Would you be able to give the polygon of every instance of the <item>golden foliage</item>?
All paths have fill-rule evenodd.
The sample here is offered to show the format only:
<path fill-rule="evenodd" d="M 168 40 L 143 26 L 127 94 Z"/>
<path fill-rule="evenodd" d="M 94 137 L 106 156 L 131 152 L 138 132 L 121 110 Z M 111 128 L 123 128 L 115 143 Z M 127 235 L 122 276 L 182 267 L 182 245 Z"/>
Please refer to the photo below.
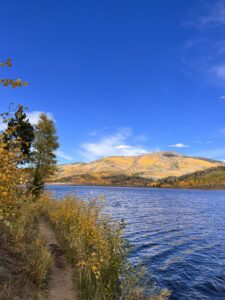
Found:
<path fill-rule="evenodd" d="M 39 233 L 37 219 L 36 208 L 27 192 L 25 188 L 26 178 L 25 170 L 21 166 L 21 161 L 26 158 L 21 146 L 25 142 L 18 136 L 6 140 L 4 134 L 11 136 L 15 133 L 16 128 L 12 126 L 8 126 L 5 133 L 0 133 L 0 268 L 0 299 L 33 299 L 37 297 L 46 279 L 51 261 L 51 256 L 45 246 L 44 240 Z M 1 79 L 0 82 L 3 86 L 21 87 L 28 84 L 20 79 Z M 11 112 L 1 113 L 0 117 L 4 123 L 8 123 L 13 118 L 10 118 Z M 0 67 L 12 67 L 11 58 L 4 62 L 0 63 Z M 19 106 L 20 110 L 23 107 Z"/>
<path fill-rule="evenodd" d="M 1 198 L 0 207 L 0 219 L 4 219 L 8 217 L 13 215 L 17 210 L 20 203 L 23 191 L 20 187 L 25 183 L 25 178 L 23 170 L 20 168 L 18 168 L 18 161 L 21 157 L 19 152 L 15 151 L 15 149 L 12 151 L 5 149 L 4 144 L 1 140 L 0 136 L 0 200 Z"/>
<path fill-rule="evenodd" d="M 86 299 L 90 296 L 90 299 L 95 299 L 93 293 L 104 293 L 104 299 L 112 299 L 113 293 L 116 287 L 116 281 L 118 277 L 119 268 L 123 259 L 123 241 L 121 238 L 121 227 L 112 224 L 108 218 L 100 216 L 100 209 L 96 204 L 96 200 L 90 200 L 88 203 L 77 198 L 73 198 L 69 196 L 63 201 L 50 200 L 48 196 L 45 195 L 40 198 L 40 207 L 42 211 L 49 219 L 55 228 L 67 252 L 79 274 L 77 278 L 80 278 L 79 287 L 85 285 L 85 294 L 82 299 Z M 86 293 L 90 293 L 92 293 L 88 296 Z"/>
<path fill-rule="evenodd" d="M 24 87 L 28 85 L 28 82 L 26 81 L 24 81 L 18 78 L 16 79 L 7 79 L 3 78 L 5 79 L 0 79 L 0 85 L 3 85 L 5 87 L 10 86 L 14 88 L 20 87 Z M 12 61 L 10 58 L 2 62 L 0 62 L 0 67 L 6 67 L 4 66 L 11 67 L 12 67 Z"/>
<path fill-rule="evenodd" d="M 115 299 L 128 300 L 167 299 L 165 290 L 160 295 L 150 296 L 146 296 L 150 291 L 145 295 L 146 290 L 141 286 L 139 281 L 133 268 L 126 258 L 130 247 L 122 237 L 124 223 L 119 224 L 114 222 L 108 217 L 104 215 L 101 211 L 102 202 L 97 199 L 90 199 L 86 200 L 76 197 L 68 196 L 64 199 L 56 200 L 45 194 L 40 199 L 39 204 L 39 208 L 42 213 L 51 223 L 55 229 L 65 251 L 74 266 L 81 300 L 110 300 Z M 167 290 L 167 296 L 169 295 Z"/>
<path fill-rule="evenodd" d="M 26 179 L 24 169 L 18 166 L 22 156 L 19 145 L 15 143 L 13 146 L 7 149 L 0 135 L 0 225 L 0 244 L 9 256 L 8 260 L 10 262 L 8 272 L 12 274 L 16 272 L 17 275 L 10 275 L 2 288 L 0 283 L 0 299 L 13 299 L 20 296 L 22 289 L 26 290 L 27 295 L 27 299 L 31 299 L 35 293 L 36 295 L 46 279 L 52 257 L 46 248 L 43 240 L 39 233 L 36 218 L 36 208 L 27 194 L 24 186 Z M 4 263 L 4 255 L 1 259 L 1 263 Z M 10 264 L 13 264 L 11 270 Z M 13 270 L 18 268 L 18 271 Z"/>

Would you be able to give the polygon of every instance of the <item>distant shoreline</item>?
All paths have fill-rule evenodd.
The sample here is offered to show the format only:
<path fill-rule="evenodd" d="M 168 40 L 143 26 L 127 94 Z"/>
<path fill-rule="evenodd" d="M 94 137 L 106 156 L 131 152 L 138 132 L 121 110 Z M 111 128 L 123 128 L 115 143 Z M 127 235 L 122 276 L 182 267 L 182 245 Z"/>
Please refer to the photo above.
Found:
<path fill-rule="evenodd" d="M 72 186 L 91 187 L 113 187 L 117 188 L 121 187 L 126 188 L 136 188 L 155 189 L 168 189 L 187 190 L 207 190 L 224 191 L 225 189 L 225 188 L 207 187 L 188 187 L 170 186 L 166 187 L 154 186 L 138 186 L 132 185 L 134 186 L 122 185 L 116 185 L 98 184 L 82 184 L 84 183 L 77 184 L 69 182 L 47 182 L 46 185 L 49 186 Z"/>

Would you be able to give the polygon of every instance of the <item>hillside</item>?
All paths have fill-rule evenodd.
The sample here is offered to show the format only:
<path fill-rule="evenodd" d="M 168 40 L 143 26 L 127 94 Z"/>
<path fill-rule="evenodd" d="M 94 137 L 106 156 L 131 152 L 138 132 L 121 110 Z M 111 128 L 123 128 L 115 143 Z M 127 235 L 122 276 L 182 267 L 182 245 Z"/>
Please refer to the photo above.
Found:
<path fill-rule="evenodd" d="M 151 185 L 151 182 L 167 177 L 176 177 L 192 173 L 196 171 L 203 170 L 221 165 L 220 162 L 210 160 L 202 158 L 184 156 L 175 152 L 156 152 L 139 156 L 121 156 L 104 158 L 88 163 L 79 163 L 63 165 L 59 165 L 57 174 L 52 178 L 51 182 L 66 182 L 76 184 L 94 184 L 113 185 L 146 186 Z"/>
<path fill-rule="evenodd" d="M 210 189 L 225 189 L 225 166 L 219 166 L 217 167 L 211 168 L 206 170 L 194 172 L 194 173 L 181 176 L 176 178 L 172 177 L 169 177 L 161 180 L 155 185 L 158 187 L 184 188 L 189 188 Z"/>

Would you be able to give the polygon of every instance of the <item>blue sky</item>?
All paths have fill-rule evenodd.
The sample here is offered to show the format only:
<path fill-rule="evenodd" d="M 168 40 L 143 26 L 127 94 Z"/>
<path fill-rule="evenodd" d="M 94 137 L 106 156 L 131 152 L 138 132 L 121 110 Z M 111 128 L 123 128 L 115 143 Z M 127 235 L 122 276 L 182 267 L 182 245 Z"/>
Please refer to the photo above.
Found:
<path fill-rule="evenodd" d="M 58 155 L 59 163 L 94 160 L 107 155 L 135 155 L 158 150 L 176 151 L 189 155 L 203 156 L 225 160 L 225 1 L 174 0 L 140 1 L 129 0 L 98 1 L 49 1 L 10 1 L 2 0 L 0 15 L 1 60 L 11 57 L 14 63 L 13 68 L 1 70 L 1 77 L 18 77 L 29 81 L 29 86 L 22 89 L 0 88 L 0 111 L 6 110 L 10 102 L 21 103 L 29 106 L 29 116 L 33 123 L 37 119 L 39 112 L 47 112 L 56 122 L 61 145 Z"/>

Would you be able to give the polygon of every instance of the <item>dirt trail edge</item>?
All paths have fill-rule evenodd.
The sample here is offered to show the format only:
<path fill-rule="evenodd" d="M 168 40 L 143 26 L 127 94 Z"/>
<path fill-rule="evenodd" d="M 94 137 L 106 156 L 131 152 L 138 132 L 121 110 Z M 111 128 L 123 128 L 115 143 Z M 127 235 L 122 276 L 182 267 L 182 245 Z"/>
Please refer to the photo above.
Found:
<path fill-rule="evenodd" d="M 66 259 L 64 252 L 57 241 L 56 236 L 54 232 L 51 227 L 45 220 L 41 219 L 39 223 L 41 233 L 46 241 L 46 244 L 49 249 L 51 253 L 53 258 L 53 262 L 50 270 L 49 287 L 48 292 L 42 296 L 41 300 L 78 300 L 77 291 L 76 293 L 73 277 L 74 273 L 72 268 Z"/>

